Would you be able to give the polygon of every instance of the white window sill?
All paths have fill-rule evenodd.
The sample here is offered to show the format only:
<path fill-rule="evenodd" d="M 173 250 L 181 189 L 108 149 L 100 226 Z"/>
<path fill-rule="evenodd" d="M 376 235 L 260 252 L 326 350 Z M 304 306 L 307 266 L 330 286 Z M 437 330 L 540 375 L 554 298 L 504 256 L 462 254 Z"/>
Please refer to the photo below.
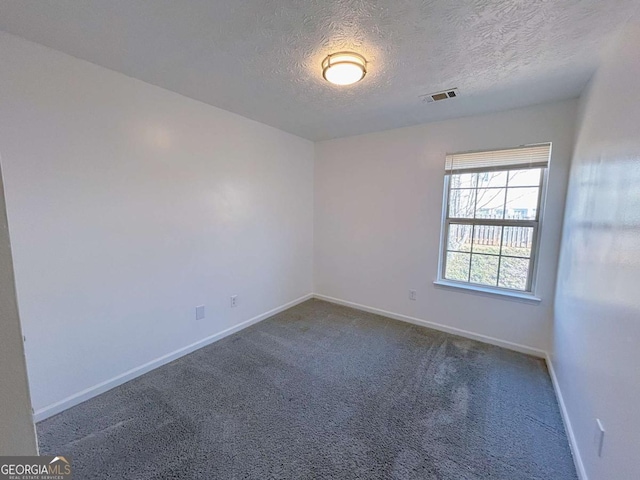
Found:
<path fill-rule="evenodd" d="M 537 304 L 541 302 L 541 298 L 529 293 L 511 291 L 477 285 L 467 284 L 443 280 L 436 280 L 433 284 L 437 287 L 456 290 L 461 290 L 468 293 L 472 293 L 488 296 L 493 296 L 502 297 L 505 299 L 519 301 L 527 303 Z"/>

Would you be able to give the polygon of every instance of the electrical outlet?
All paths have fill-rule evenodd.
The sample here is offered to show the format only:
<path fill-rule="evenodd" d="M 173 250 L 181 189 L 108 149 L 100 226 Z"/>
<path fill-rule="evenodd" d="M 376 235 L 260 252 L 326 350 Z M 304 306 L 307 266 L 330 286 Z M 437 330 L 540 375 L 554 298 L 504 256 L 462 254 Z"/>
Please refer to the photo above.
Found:
<path fill-rule="evenodd" d="M 237 307 L 237 295 L 234 295 L 230 297 L 230 304 L 231 308 L 233 308 Z"/>
<path fill-rule="evenodd" d="M 196 320 L 201 320 L 205 318 L 205 306 L 203 305 L 201 305 L 196 307 Z"/>
<path fill-rule="evenodd" d="M 594 443 L 597 451 L 598 457 L 602 457 L 604 442 L 605 430 L 600 419 L 596 419 L 596 430 L 594 436 Z"/>
<path fill-rule="evenodd" d="M 415 301 L 417 298 L 417 294 L 416 290 L 409 290 L 409 299 Z"/>

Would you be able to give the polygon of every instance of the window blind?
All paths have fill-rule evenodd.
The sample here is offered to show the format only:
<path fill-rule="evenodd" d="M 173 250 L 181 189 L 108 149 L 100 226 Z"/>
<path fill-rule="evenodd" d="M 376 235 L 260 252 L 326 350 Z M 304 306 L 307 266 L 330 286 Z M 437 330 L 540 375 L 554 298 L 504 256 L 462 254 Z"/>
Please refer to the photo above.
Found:
<path fill-rule="evenodd" d="M 479 171 L 517 169 L 540 168 L 544 168 L 548 167 L 551 148 L 551 143 L 546 143 L 513 148 L 489 151 L 450 154 L 446 156 L 446 164 L 445 166 L 446 174 L 459 173 L 470 173 Z"/>

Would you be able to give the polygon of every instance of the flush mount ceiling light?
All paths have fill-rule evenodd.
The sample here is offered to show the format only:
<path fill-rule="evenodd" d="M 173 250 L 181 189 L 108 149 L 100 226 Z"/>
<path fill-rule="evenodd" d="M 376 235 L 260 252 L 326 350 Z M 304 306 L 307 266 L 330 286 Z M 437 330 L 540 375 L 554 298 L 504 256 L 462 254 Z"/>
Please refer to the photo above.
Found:
<path fill-rule="evenodd" d="M 348 85 L 353 84 L 363 79 L 366 74 L 366 61 L 364 57 L 356 53 L 350 52 L 339 52 L 329 55 L 323 60 L 322 67 L 323 77 L 331 83 L 338 85 Z"/>

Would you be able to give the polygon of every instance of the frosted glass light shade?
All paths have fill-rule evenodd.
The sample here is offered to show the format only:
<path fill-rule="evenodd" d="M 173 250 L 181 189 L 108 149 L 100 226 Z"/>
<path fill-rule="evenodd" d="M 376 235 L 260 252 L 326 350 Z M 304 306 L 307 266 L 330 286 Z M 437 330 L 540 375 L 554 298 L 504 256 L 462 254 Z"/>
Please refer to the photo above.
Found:
<path fill-rule="evenodd" d="M 366 74 L 366 62 L 365 58 L 358 54 L 351 52 L 339 52 L 327 56 L 322 62 L 323 76 L 328 82 L 338 85 L 348 85 L 353 84 L 363 79 Z"/>

